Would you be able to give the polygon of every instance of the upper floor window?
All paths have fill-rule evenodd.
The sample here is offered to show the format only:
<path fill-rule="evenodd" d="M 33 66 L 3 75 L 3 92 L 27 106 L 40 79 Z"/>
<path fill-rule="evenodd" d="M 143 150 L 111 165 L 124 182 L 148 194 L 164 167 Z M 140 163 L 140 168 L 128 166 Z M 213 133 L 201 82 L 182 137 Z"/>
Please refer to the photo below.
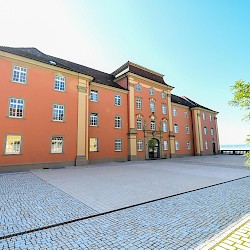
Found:
<path fill-rule="evenodd" d="M 211 128 L 211 133 L 212 137 L 214 134 L 214 130 L 215 129 Z"/>
<path fill-rule="evenodd" d="M 178 150 L 180 149 L 180 145 L 179 141 L 175 141 L 175 149 Z"/>
<path fill-rule="evenodd" d="M 173 108 L 173 116 L 177 116 L 177 109 L 175 108 Z"/>
<path fill-rule="evenodd" d="M 63 137 L 61 136 L 52 136 L 51 141 L 51 153 L 63 153 Z"/>
<path fill-rule="evenodd" d="M 143 151 L 143 140 L 139 139 L 137 142 L 137 151 Z"/>
<path fill-rule="evenodd" d="M 141 85 L 137 84 L 136 86 L 136 90 L 137 92 L 141 92 L 142 90 L 142 89 Z"/>
<path fill-rule="evenodd" d="M 206 120 L 206 114 L 207 113 L 203 112 L 203 120 Z"/>
<path fill-rule="evenodd" d="M 164 102 L 162 105 L 162 114 L 167 114 L 167 110 L 166 105 Z"/>
<path fill-rule="evenodd" d="M 210 118 L 210 121 L 212 121 L 212 115 L 210 113 L 210 117 L 209 115 Z"/>
<path fill-rule="evenodd" d="M 188 140 L 187 145 L 187 149 L 190 150 L 191 146 L 190 142 Z"/>
<path fill-rule="evenodd" d="M 90 138 L 89 151 L 92 152 L 97 152 L 98 150 L 98 138 Z"/>
<path fill-rule="evenodd" d="M 115 128 L 121 128 L 122 126 L 122 120 L 121 116 L 115 116 Z"/>
<path fill-rule="evenodd" d="M 122 139 L 115 139 L 115 151 L 122 151 Z"/>
<path fill-rule="evenodd" d="M 207 135 L 207 127 L 204 127 L 204 134 Z"/>
<path fill-rule="evenodd" d="M 7 135 L 6 138 L 5 150 L 5 154 L 20 154 L 21 152 L 21 146 L 22 136 L 20 135 Z"/>
<path fill-rule="evenodd" d="M 121 96 L 119 95 L 115 95 L 115 97 L 114 101 L 116 106 L 121 106 Z"/>
<path fill-rule="evenodd" d="M 184 113 L 184 116 L 187 120 L 188 116 L 188 112 L 186 110 Z"/>
<path fill-rule="evenodd" d="M 53 107 L 53 121 L 64 121 L 64 105 L 54 104 Z"/>
<path fill-rule="evenodd" d="M 174 124 L 174 133 L 178 133 L 178 125 L 176 124 Z"/>
<path fill-rule="evenodd" d="M 98 126 L 98 114 L 96 113 L 91 113 L 90 116 L 90 126 Z"/>
<path fill-rule="evenodd" d="M 150 127 L 152 131 L 155 131 L 156 130 L 156 126 L 155 121 L 151 121 Z"/>
<path fill-rule="evenodd" d="M 137 130 L 142 130 L 142 119 L 137 119 Z"/>
<path fill-rule="evenodd" d="M 15 82 L 24 84 L 26 83 L 27 75 L 27 69 L 19 66 L 14 66 L 13 70 L 13 74 L 12 81 Z"/>
<path fill-rule="evenodd" d="M 149 91 L 150 95 L 154 95 L 155 92 L 153 88 L 150 88 Z"/>
<path fill-rule="evenodd" d="M 163 142 L 163 150 L 168 150 L 168 142 L 169 141 L 165 140 Z"/>
<path fill-rule="evenodd" d="M 165 92 L 161 92 L 161 98 L 164 99 L 166 98 L 166 93 Z"/>
<path fill-rule="evenodd" d="M 189 126 L 187 124 L 186 129 L 186 134 L 189 134 L 190 132 Z"/>
<path fill-rule="evenodd" d="M 16 118 L 22 118 L 24 114 L 24 100 L 22 99 L 10 98 L 9 105 L 9 117 Z"/>
<path fill-rule="evenodd" d="M 162 124 L 162 126 L 163 132 L 167 132 L 168 128 L 167 123 L 165 120 Z"/>
<path fill-rule="evenodd" d="M 142 99 L 140 98 L 136 98 L 136 109 L 142 109 Z"/>
<path fill-rule="evenodd" d="M 55 76 L 55 78 L 54 89 L 58 91 L 65 91 L 65 77 Z"/>
<path fill-rule="evenodd" d="M 91 90 L 90 93 L 90 101 L 97 102 L 98 100 L 98 91 L 94 90 Z"/>
<path fill-rule="evenodd" d="M 154 102 L 150 102 L 150 110 L 151 112 L 155 112 L 155 103 Z"/>

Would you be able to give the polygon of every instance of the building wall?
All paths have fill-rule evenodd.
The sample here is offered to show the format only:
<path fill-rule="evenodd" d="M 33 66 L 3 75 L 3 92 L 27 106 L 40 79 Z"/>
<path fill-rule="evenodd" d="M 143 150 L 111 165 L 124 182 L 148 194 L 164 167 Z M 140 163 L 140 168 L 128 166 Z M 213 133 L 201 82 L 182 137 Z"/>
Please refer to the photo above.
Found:
<path fill-rule="evenodd" d="M 31 164 L 45 162 L 67 162 L 72 164 L 75 160 L 76 152 L 77 124 L 77 78 L 63 72 L 57 69 L 53 70 L 37 65 L 33 65 L 22 60 L 12 59 L 0 58 L 0 84 L 1 88 L 0 95 L 0 122 L 1 126 L 0 135 L 0 165 L 17 164 Z M 5 143 L 7 134 L 14 134 L 22 135 L 21 155 L 5 155 Z M 25 103 L 23 118 L 9 118 L 9 97 L 24 99 Z M 12 82 L 12 74 L 14 65 L 25 67 L 28 71 L 26 84 L 16 83 Z M 59 135 L 64 137 L 63 154 L 50 154 L 51 135 Z M 53 104 L 61 104 L 65 105 L 65 122 L 52 122 L 52 116 Z M 66 76 L 66 92 L 54 91 L 54 79 L 55 75 Z"/>

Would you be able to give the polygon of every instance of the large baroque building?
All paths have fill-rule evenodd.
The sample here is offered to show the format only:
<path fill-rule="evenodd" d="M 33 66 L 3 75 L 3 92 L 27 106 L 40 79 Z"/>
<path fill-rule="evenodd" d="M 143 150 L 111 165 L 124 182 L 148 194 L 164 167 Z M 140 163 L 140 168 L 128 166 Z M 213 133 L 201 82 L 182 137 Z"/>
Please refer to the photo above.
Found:
<path fill-rule="evenodd" d="M 137 160 L 177 157 L 191 155 L 204 155 L 215 154 L 219 152 L 219 141 L 216 116 L 218 112 L 202 106 L 186 97 L 181 97 L 171 94 L 173 87 L 164 82 L 163 75 L 133 63 L 129 61 L 110 74 L 45 54 L 35 48 L 16 48 L 0 46 L 0 171 L 19 169 L 64 166 L 80 166 L 95 162 Z"/>

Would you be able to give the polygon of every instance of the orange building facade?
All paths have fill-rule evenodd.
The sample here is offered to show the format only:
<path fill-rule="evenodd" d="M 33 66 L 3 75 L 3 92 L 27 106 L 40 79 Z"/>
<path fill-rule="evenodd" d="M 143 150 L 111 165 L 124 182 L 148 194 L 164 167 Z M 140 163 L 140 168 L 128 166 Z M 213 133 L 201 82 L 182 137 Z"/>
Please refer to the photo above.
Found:
<path fill-rule="evenodd" d="M 163 75 L 133 63 L 128 62 L 110 74 L 45 54 L 34 48 L 13 48 L 0 46 L 0 152 L 0 171 L 8 171 L 20 169 L 57 167 L 62 166 L 83 166 L 94 162 L 160 159 L 192 155 L 207 155 L 219 153 L 219 140 L 217 124 L 217 112 L 202 106 L 186 97 L 181 97 L 171 94 L 173 87 L 164 82 Z"/>

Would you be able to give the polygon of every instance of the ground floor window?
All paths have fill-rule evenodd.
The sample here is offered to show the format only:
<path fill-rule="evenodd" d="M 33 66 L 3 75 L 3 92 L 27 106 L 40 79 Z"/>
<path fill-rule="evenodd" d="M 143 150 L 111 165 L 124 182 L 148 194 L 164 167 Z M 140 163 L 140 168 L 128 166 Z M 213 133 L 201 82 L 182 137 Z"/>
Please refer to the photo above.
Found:
<path fill-rule="evenodd" d="M 176 150 L 179 150 L 180 147 L 179 142 L 180 141 L 175 141 L 175 146 Z"/>
<path fill-rule="evenodd" d="M 137 151 L 143 151 L 143 140 L 139 139 L 137 142 Z"/>
<path fill-rule="evenodd" d="M 121 151 L 122 149 L 122 139 L 115 139 L 115 151 Z"/>
<path fill-rule="evenodd" d="M 98 138 L 90 138 L 89 151 L 92 152 L 97 152 L 98 150 Z"/>
<path fill-rule="evenodd" d="M 208 149 L 209 148 L 208 141 L 205 141 L 205 148 Z"/>
<path fill-rule="evenodd" d="M 169 141 L 165 140 L 163 142 L 163 150 L 168 150 L 168 142 Z"/>
<path fill-rule="evenodd" d="M 20 135 L 8 135 L 7 134 L 6 139 L 5 154 L 20 154 L 21 152 L 21 146 L 22 136 Z"/>
<path fill-rule="evenodd" d="M 189 140 L 187 143 L 187 149 L 190 150 L 191 146 Z"/>
<path fill-rule="evenodd" d="M 64 138 L 61 136 L 52 136 L 51 141 L 51 153 L 63 153 L 63 144 Z"/>

